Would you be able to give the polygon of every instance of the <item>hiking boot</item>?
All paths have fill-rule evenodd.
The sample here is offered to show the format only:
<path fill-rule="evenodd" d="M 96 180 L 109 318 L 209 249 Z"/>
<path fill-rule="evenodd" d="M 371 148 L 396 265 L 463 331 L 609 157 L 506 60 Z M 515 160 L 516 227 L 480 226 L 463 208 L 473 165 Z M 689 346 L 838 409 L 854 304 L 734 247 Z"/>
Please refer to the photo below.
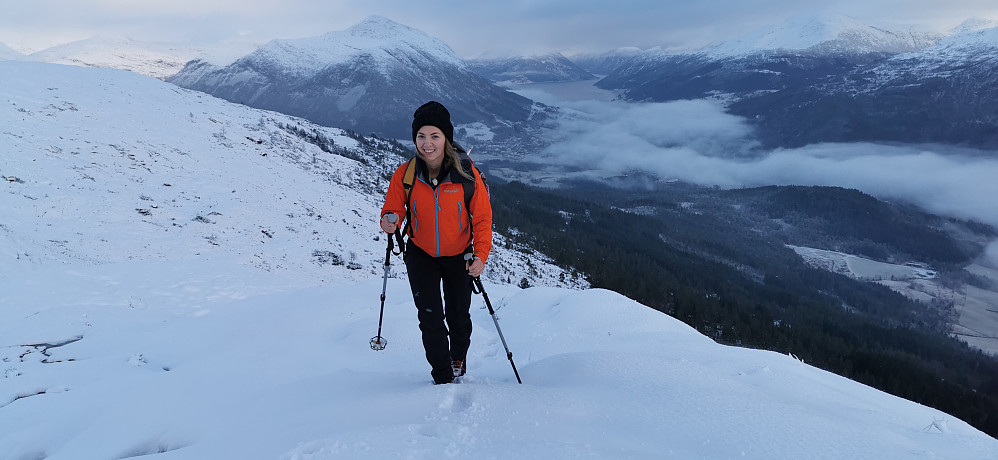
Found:
<path fill-rule="evenodd" d="M 445 372 L 447 371 L 442 369 L 442 372 L 433 371 L 431 374 L 433 381 L 435 385 L 453 383 L 454 377 L 452 373 Z"/>
<path fill-rule="evenodd" d="M 466 375 L 466 364 L 464 360 L 453 360 L 451 364 L 452 369 L 454 377 L 460 377 Z"/>

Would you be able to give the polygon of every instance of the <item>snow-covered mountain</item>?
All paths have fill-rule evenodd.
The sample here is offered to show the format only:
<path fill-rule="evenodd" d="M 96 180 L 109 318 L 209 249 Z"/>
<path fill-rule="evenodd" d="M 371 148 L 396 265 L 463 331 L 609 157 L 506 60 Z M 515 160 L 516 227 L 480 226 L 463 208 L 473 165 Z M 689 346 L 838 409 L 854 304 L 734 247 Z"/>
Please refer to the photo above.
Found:
<path fill-rule="evenodd" d="M 472 71 L 446 44 L 419 31 L 382 17 L 373 16 L 343 31 L 331 32 L 319 37 L 291 40 L 275 40 L 224 68 L 195 60 L 168 81 L 180 86 L 201 91 L 235 102 L 302 117 L 319 124 L 409 140 L 412 111 L 427 100 L 438 100 L 448 107 L 455 125 L 468 124 L 470 131 L 480 135 L 479 140 L 488 140 L 497 134 L 522 137 L 535 124 L 543 121 L 547 108 L 497 86 Z"/>
<path fill-rule="evenodd" d="M 715 59 L 744 57 L 763 54 L 785 54 L 796 53 L 823 56 L 891 55 L 913 51 L 927 47 L 942 38 L 938 33 L 914 30 L 896 31 L 883 29 L 871 26 L 845 15 L 826 13 L 816 13 L 810 15 L 794 17 L 780 24 L 762 28 L 746 35 L 703 49 L 703 53 Z"/>
<path fill-rule="evenodd" d="M 641 53 L 642 49 L 635 47 L 624 47 L 601 53 L 580 53 L 567 56 L 570 60 L 581 68 L 595 75 L 608 75 L 628 61 Z"/>
<path fill-rule="evenodd" d="M 473 70 L 480 75 L 502 85 L 514 85 L 532 83 L 561 82 L 587 80 L 595 78 L 592 74 L 584 70 L 568 59 L 560 53 L 549 53 L 540 55 L 518 56 L 484 56 L 465 61 Z"/>
<path fill-rule="evenodd" d="M 25 55 L 13 49 L 2 43 L 0 43 L 0 61 L 7 60 L 20 60 L 25 58 Z"/>
<path fill-rule="evenodd" d="M 97 37 L 52 47 L 31 54 L 30 59 L 41 62 L 75 65 L 89 67 L 113 68 L 131 71 L 145 75 L 161 78 L 167 77 L 180 71 L 186 63 L 206 53 L 204 48 L 163 43 L 140 41 L 122 37 Z"/>
<path fill-rule="evenodd" d="M 602 88 L 621 91 L 626 99 L 636 101 L 663 101 L 709 97 L 740 98 L 761 92 L 808 86 L 813 82 L 829 75 L 840 75 L 897 54 L 913 51 L 929 46 L 942 36 L 936 34 L 907 31 L 890 31 L 868 26 L 846 16 L 824 13 L 819 13 L 790 19 L 781 24 L 761 29 L 753 33 L 693 52 L 669 53 L 656 48 L 643 52 L 596 84 Z"/>
<path fill-rule="evenodd" d="M 695 458 L 986 458 L 998 450 L 998 442 L 954 417 L 817 369 L 787 355 L 718 345 L 677 320 L 608 291 L 536 287 L 524 290 L 501 282 L 505 270 L 556 283 L 559 272 L 541 257 L 496 245 L 486 286 L 504 335 L 502 340 L 477 295 L 468 375 L 460 385 L 430 385 L 409 290 L 397 257 L 387 284 L 383 334 L 390 343 L 384 352 L 371 351 L 367 340 L 377 332 L 384 242 L 375 222 L 386 173 L 404 154 L 397 144 L 230 103 L 129 72 L 11 61 L 0 63 L 2 133 L 0 263 L 0 453 L 12 459 L 127 458 L 158 454 L 177 459 L 232 458 L 246 459 L 421 458 Z M 524 383 L 517 385 L 502 345 L 506 340 Z"/>
<path fill-rule="evenodd" d="M 955 35 L 998 27 L 998 17 L 973 17 L 964 21 L 959 25 L 948 31 L 948 35 Z"/>
<path fill-rule="evenodd" d="M 799 145 L 815 142 L 842 141 L 876 141 L 955 144 L 986 148 L 998 148 L 998 108 L 991 101 L 998 97 L 998 27 L 978 29 L 983 23 L 976 21 L 958 29 L 966 31 L 941 40 L 930 47 L 898 55 L 854 69 L 844 74 L 826 76 L 807 87 L 789 87 L 770 94 L 763 94 L 734 103 L 730 108 L 736 113 L 751 117 L 770 144 Z"/>
<path fill-rule="evenodd" d="M 150 78 L 117 70 L 80 68 L 61 65 L 7 61 L 0 63 L 4 94 L 9 106 L 0 116 L 4 131 L 2 174 L 9 192 L 2 197 L 6 218 L 24 225 L 0 225 L 1 252 L 14 261 L 0 267 L 0 273 L 10 273 L 60 262 L 101 264 L 131 260 L 224 259 L 278 273 L 291 273 L 304 280 L 356 279 L 382 272 L 385 242 L 376 222 L 388 175 L 410 152 L 399 144 L 348 134 L 341 129 L 320 127 L 296 118 L 237 105 Z M 498 244 L 492 276 L 502 280 L 536 276 L 539 283 L 560 279 L 561 270 L 537 260 L 537 254 L 522 254 Z M 527 267 L 528 256 L 538 273 Z"/>
<path fill-rule="evenodd" d="M 888 79 L 904 73 L 917 74 L 923 78 L 944 77 L 952 74 L 954 70 L 963 70 L 962 67 L 977 67 L 988 66 L 993 68 L 998 62 L 995 52 L 998 48 L 998 23 L 988 28 L 976 29 L 968 26 L 959 29 L 966 31 L 943 39 L 931 46 L 914 52 L 895 56 L 871 69 L 871 73 L 885 75 Z"/>

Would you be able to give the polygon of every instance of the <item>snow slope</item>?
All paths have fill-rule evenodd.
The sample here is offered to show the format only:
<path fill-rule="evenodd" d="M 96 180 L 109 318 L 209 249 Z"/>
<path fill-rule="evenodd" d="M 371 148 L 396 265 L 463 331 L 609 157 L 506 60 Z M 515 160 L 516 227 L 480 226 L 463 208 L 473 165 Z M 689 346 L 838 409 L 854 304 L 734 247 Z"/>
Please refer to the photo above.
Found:
<path fill-rule="evenodd" d="M 195 261 L 135 261 L 97 266 L 67 266 L 4 277 L 0 297 L 0 346 L 5 372 L 0 398 L 0 450 L 6 458 L 99 459 L 158 454 L 170 459 L 497 458 L 637 458 L 984 459 L 996 452 L 998 442 L 952 417 L 812 367 L 787 355 L 717 345 L 678 321 L 603 289 L 578 291 L 539 287 L 524 290 L 494 283 L 486 286 L 524 384 L 517 385 L 493 324 L 477 295 L 473 309 L 474 330 L 467 380 L 459 385 L 431 386 L 407 283 L 389 279 L 383 333 L 389 344 L 383 352 L 370 351 L 367 342 L 376 332 L 381 282 L 379 278 L 299 287 L 301 281 L 241 265 Z"/>
<path fill-rule="evenodd" d="M 485 284 L 524 384 L 517 385 L 491 318 L 476 295 L 468 377 L 458 385 L 431 386 L 408 287 L 395 265 L 388 281 L 383 332 L 389 346 L 379 353 L 367 347 L 378 326 L 383 240 L 375 241 L 381 166 L 324 153 L 279 126 L 296 122 L 352 149 L 363 149 L 337 129 L 313 127 L 293 118 L 234 105 L 127 72 L 32 63 L 0 62 L 0 127 L 0 188 L 0 258 L 0 457 L 15 459 L 114 459 L 144 456 L 166 459 L 497 458 L 729 458 L 986 459 L 998 452 L 998 442 L 956 418 L 812 367 L 787 355 L 718 345 L 678 321 L 609 291 L 538 287 L 523 289 L 491 279 Z M 514 255 L 495 255 L 508 259 L 489 268 L 527 274 Z"/>
<path fill-rule="evenodd" d="M 5 105 L 0 111 L 2 157 L 0 176 L 7 178 L 0 203 L 6 217 L 0 228 L 0 254 L 8 255 L 17 262 L 0 265 L 0 276 L 57 261 L 115 262 L 139 259 L 169 259 L 226 258 L 274 272 L 292 273 L 308 282 L 342 278 L 354 279 L 381 274 L 386 243 L 376 222 L 387 184 L 385 176 L 405 159 L 385 141 L 365 139 L 365 145 L 338 129 L 320 127 L 283 114 L 253 109 L 125 71 L 10 61 L 0 63 Z M 558 281 L 563 270 L 548 264 L 540 254 L 504 247 L 500 237 L 490 275 L 498 279 L 530 277 L 543 284 L 586 286 L 581 280 Z M 324 138 L 354 158 L 366 159 L 367 163 L 325 152 L 291 132 L 289 125 Z"/>

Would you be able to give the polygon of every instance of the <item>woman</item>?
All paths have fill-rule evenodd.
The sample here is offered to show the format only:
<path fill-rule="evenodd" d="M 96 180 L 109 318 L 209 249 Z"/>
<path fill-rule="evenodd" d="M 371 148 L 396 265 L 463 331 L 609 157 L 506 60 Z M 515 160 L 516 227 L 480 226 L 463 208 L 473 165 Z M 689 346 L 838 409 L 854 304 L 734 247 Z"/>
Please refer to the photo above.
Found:
<path fill-rule="evenodd" d="M 480 175 L 464 151 L 454 141 L 449 111 L 438 102 L 432 101 L 418 107 L 413 116 L 412 135 L 417 151 L 414 161 L 415 179 L 407 196 L 403 182 L 409 162 L 402 164 L 392 177 L 381 213 L 381 229 L 392 235 L 402 220 L 398 216 L 407 216 L 409 221 L 407 233 L 409 237 L 404 258 L 417 312 L 426 358 L 431 367 L 431 375 L 435 384 L 449 383 L 466 372 L 466 358 L 472 331 L 470 312 L 473 278 L 482 274 L 492 246 L 492 211 L 487 190 Z M 464 255 L 469 253 L 475 256 L 469 263 Z M 474 193 L 470 195 L 469 187 L 473 187 Z"/>

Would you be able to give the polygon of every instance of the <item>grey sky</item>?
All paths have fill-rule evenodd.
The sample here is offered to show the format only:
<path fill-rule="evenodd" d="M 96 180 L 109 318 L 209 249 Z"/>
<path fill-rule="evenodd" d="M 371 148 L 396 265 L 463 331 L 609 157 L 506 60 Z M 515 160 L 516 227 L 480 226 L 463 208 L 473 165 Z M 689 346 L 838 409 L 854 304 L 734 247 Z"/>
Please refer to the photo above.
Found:
<path fill-rule="evenodd" d="M 602 51 L 624 46 L 676 48 L 694 47 L 744 34 L 760 27 L 781 22 L 789 17 L 821 10 L 842 13 L 875 25 L 923 24 L 940 29 L 951 28 L 970 16 L 998 16 L 998 4 L 993 0 L 751 0 L 704 0 L 697 2 L 673 0 L 552 0 L 544 1 L 514 0 L 471 2 L 452 0 L 409 1 L 393 0 L 160 0 L 0 0 L 0 41 L 20 51 L 36 51 L 49 46 L 95 36 L 125 36 L 138 40 L 202 44 L 230 40 L 262 42 L 277 38 L 301 38 L 344 29 L 375 13 L 445 40 L 461 57 L 473 57 L 484 52 Z"/>

